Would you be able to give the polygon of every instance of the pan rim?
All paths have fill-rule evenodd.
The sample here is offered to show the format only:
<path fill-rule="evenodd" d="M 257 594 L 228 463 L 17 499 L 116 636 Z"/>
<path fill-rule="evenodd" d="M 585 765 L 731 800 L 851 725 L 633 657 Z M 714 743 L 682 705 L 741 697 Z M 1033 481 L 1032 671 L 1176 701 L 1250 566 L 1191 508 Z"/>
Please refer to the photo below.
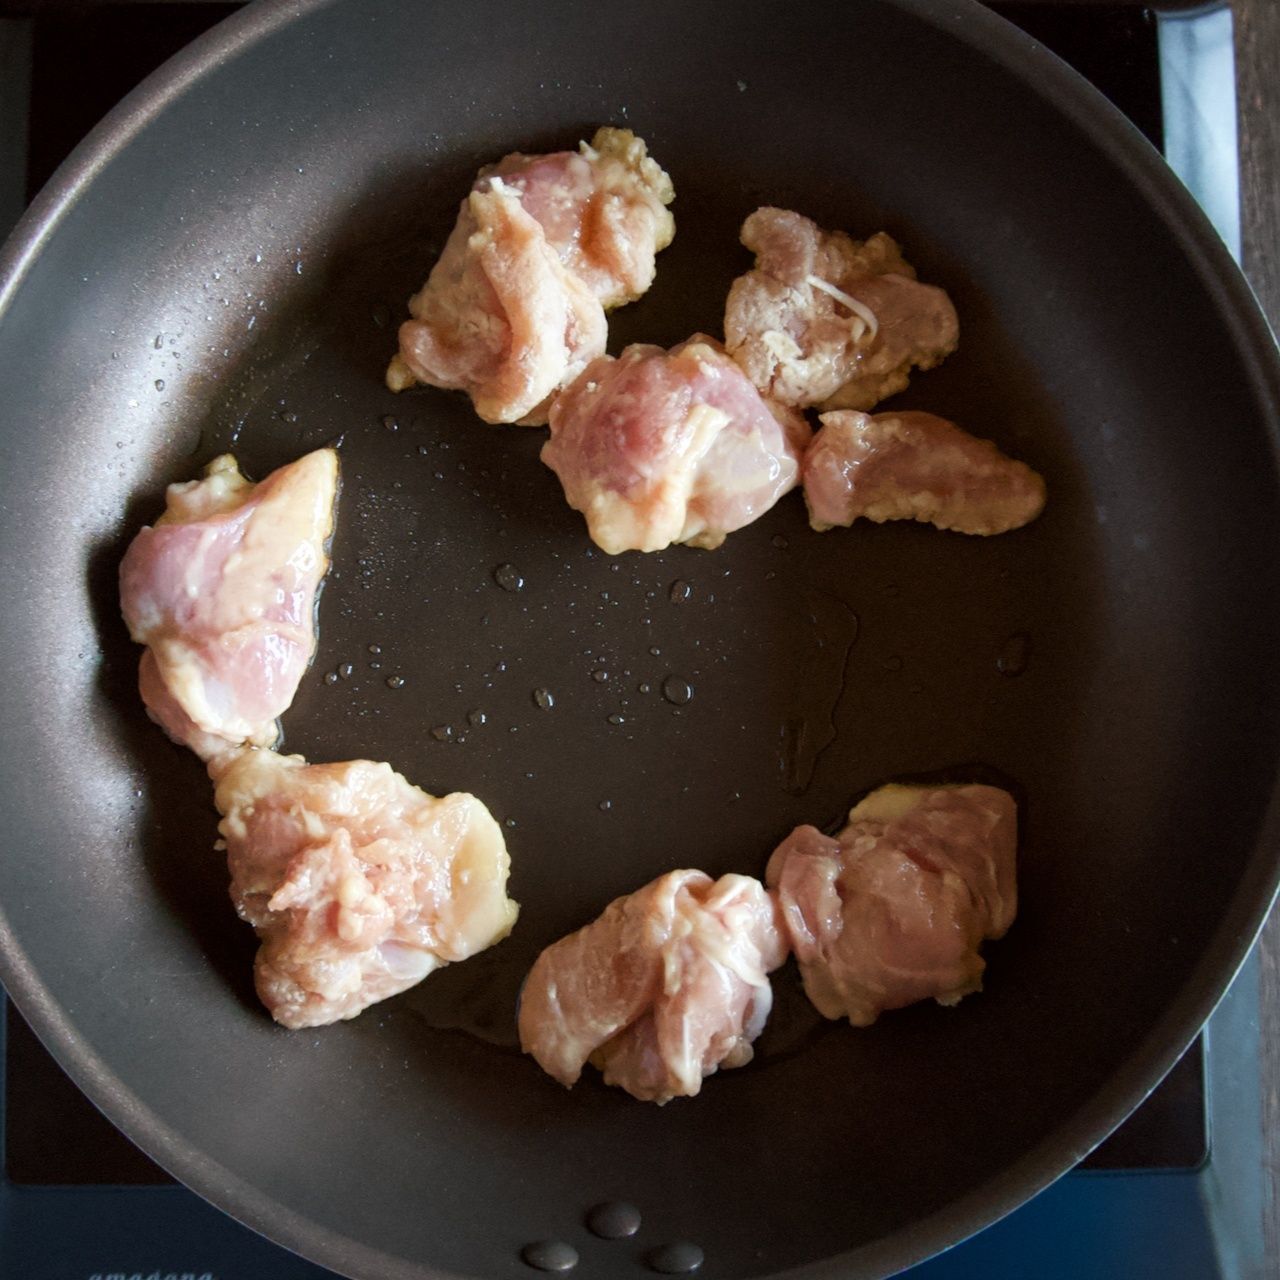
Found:
<path fill-rule="evenodd" d="M 1004 1173 L 908 1227 L 848 1252 L 777 1275 L 777 1280 L 816 1280 L 851 1274 L 889 1275 L 934 1255 L 1003 1218 L 1067 1172 L 1144 1100 L 1190 1044 L 1244 962 L 1269 912 L 1280 881 L 1280 783 L 1272 783 L 1249 868 L 1193 974 L 1148 1037 L 1091 1101 Z M 935 27 L 1010 73 L 1067 119 L 1130 180 L 1185 252 L 1239 352 L 1264 419 L 1274 462 L 1280 470 L 1280 360 L 1273 337 L 1245 279 L 1197 205 L 1152 146 L 1093 86 L 1022 31 L 972 0 L 881 0 Z M 375 1274 L 393 1280 L 464 1280 L 456 1274 L 392 1257 L 295 1212 L 214 1162 L 161 1120 L 89 1047 L 33 968 L 0 906 L 0 979 L 18 1008 L 75 1083 L 130 1139 L 193 1190 L 236 1219 L 318 1263 L 352 1276 Z M 180 94 L 276 31 L 331 5 L 334 0 L 278 0 L 234 13 L 146 79 L 87 136 L 29 208 L 0 252 L 0 331 L 31 267 L 94 178 Z"/>

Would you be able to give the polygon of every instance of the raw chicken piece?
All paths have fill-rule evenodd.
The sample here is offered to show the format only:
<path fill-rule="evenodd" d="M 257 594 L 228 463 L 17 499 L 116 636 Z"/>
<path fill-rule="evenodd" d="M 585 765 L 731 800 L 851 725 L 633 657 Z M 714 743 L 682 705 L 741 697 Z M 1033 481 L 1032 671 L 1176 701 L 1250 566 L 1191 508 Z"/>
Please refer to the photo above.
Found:
<path fill-rule="evenodd" d="M 664 1103 L 676 1096 L 696 1096 L 706 1075 L 748 1063 L 773 1001 L 768 974 L 783 962 L 787 953 L 774 902 L 756 879 L 730 874 L 716 881 L 700 871 L 680 870 L 663 876 L 641 889 L 610 904 L 597 920 L 544 950 L 524 983 L 518 1021 L 522 1048 L 563 1085 L 573 1086 L 588 1060 L 602 1072 L 606 1083 L 620 1086 L 637 1099 Z"/>
<path fill-rule="evenodd" d="M 262 941 L 254 967 L 257 992 L 275 1020 L 292 1029 L 352 1018 L 369 1005 L 407 989 L 440 966 L 469 957 L 507 936 L 519 909 L 505 894 L 510 861 L 499 827 L 477 798 L 460 792 L 438 799 L 413 786 L 386 764 L 361 761 L 318 765 L 265 750 L 244 750 L 211 767 L 232 884 L 231 895 L 238 914 L 256 929 Z"/>
<path fill-rule="evenodd" d="M 400 327 L 400 350 L 388 369 L 387 385 L 401 391 L 416 380 L 446 389 L 466 390 L 478 415 L 487 422 L 538 425 L 546 421 L 546 401 L 604 349 L 608 329 L 601 304 L 584 282 L 564 266 L 536 220 L 523 209 L 518 194 L 497 177 L 486 180 L 469 196 L 443 252 L 423 289 L 410 300 L 411 319 Z"/>
<path fill-rule="evenodd" d="M 766 883 L 778 896 L 788 937 L 798 960 L 807 994 L 820 1013 L 831 1019 L 846 1017 L 855 1026 L 871 1025 L 881 1012 L 931 997 L 948 1006 L 980 988 L 984 962 L 978 950 L 982 940 L 1003 937 L 1016 915 L 1016 809 L 1012 797 L 1001 789 L 979 785 L 932 787 L 888 785 L 873 792 L 851 811 L 849 823 L 835 840 L 808 825 L 797 828 L 771 856 Z"/>
<path fill-rule="evenodd" d="M 925 412 L 869 415 L 853 411 L 834 411 L 820 416 L 823 426 L 814 437 L 803 459 L 803 484 L 812 527 L 819 532 L 863 517 L 878 522 L 905 518 L 930 523 L 941 529 L 979 535 L 994 535 L 1021 527 L 1038 517 L 1047 498 L 1043 478 L 1021 462 L 1006 457 L 993 443 L 972 436 L 947 420 Z"/>
<path fill-rule="evenodd" d="M 242 745 L 270 746 L 278 738 L 277 718 L 288 708 L 315 650 L 317 593 L 328 566 L 327 542 L 332 532 L 338 475 L 337 454 L 324 448 L 279 469 L 256 486 L 244 478 L 231 454 L 210 462 L 203 480 L 168 487 L 166 513 L 136 536 L 120 564 L 121 610 L 133 640 L 148 646 L 140 666 L 140 692 L 152 718 L 175 740 L 206 758 Z"/>
<path fill-rule="evenodd" d="M 898 244 L 882 232 L 861 243 L 840 232 L 826 232 L 801 214 L 765 206 L 748 217 L 741 230 L 741 242 L 756 254 L 756 268 L 734 281 L 726 304 L 725 327 L 727 350 L 763 392 L 790 406 L 867 409 L 907 386 L 910 368 L 930 369 L 957 348 L 959 320 L 944 290 L 917 282 L 914 269 L 903 259 Z"/>
<path fill-rule="evenodd" d="M 671 179 L 647 153 L 646 144 L 630 130 L 602 126 L 589 144 L 581 143 L 579 151 L 536 156 L 514 153 L 481 174 L 480 180 L 496 175 L 519 194 L 525 211 L 537 219 L 565 266 L 584 282 L 607 310 L 640 298 L 654 282 L 656 253 L 669 245 L 674 235 L 674 220 L 667 207 L 675 197 Z"/>
<path fill-rule="evenodd" d="M 570 505 L 585 514 L 591 538 L 610 555 L 628 550 L 655 551 L 676 541 L 710 549 L 720 545 L 728 533 L 759 517 L 798 482 L 799 458 L 810 431 L 798 412 L 767 403 L 714 339 L 697 335 L 667 352 L 648 344 L 631 345 L 617 359 L 605 356 L 593 361 L 554 402 L 550 416 L 551 435 L 541 452 L 542 460 L 558 474 Z"/>
<path fill-rule="evenodd" d="M 674 222 L 666 206 L 675 197 L 671 182 L 631 131 L 605 127 L 578 151 L 535 156 L 516 153 L 481 171 L 442 254 L 423 289 L 409 302 L 413 319 L 400 328 L 400 350 L 387 371 L 388 386 L 399 391 L 417 381 L 470 393 L 478 415 L 490 422 L 546 423 L 547 399 L 604 349 L 606 329 L 603 311 L 639 298 L 653 282 L 656 253 L 672 241 Z"/>

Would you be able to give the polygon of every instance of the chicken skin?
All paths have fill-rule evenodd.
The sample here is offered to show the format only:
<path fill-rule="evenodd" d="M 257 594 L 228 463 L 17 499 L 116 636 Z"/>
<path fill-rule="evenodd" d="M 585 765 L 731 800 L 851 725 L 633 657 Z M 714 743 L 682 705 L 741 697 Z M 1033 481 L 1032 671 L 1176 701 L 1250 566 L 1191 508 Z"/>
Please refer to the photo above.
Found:
<path fill-rule="evenodd" d="M 763 393 L 787 405 L 866 410 L 907 386 L 911 368 L 931 368 L 957 348 L 959 319 L 945 291 L 919 282 L 896 243 L 882 232 L 861 243 L 840 232 L 827 232 L 799 213 L 765 206 L 746 218 L 741 231 L 742 243 L 757 255 L 755 267 L 732 284 L 725 310 L 726 349 Z"/>
<path fill-rule="evenodd" d="M 327 544 L 332 531 L 338 476 L 337 454 L 323 448 L 279 469 L 256 485 L 244 478 L 230 454 L 213 460 L 201 481 L 169 486 L 165 514 L 135 537 L 120 566 L 121 609 L 133 640 L 147 646 L 140 666 L 140 692 L 152 718 L 175 739 L 206 759 L 242 745 L 270 746 L 278 739 L 277 718 L 288 708 L 315 650 L 317 597 L 329 563 Z"/>
<path fill-rule="evenodd" d="M 322 765 L 264 750 L 245 750 L 220 759 L 211 769 L 236 912 L 256 929 L 262 941 L 255 964 L 255 989 L 275 1020 L 289 1028 L 319 1026 L 354 1017 L 371 1004 L 404 991 L 441 966 L 463 960 L 507 936 L 519 910 L 505 893 L 510 861 L 500 829 L 480 800 L 461 792 L 436 799 L 408 782 L 387 764 L 361 760 Z"/>
<path fill-rule="evenodd" d="M 675 227 L 667 205 L 675 196 L 669 179 L 630 130 L 602 129 L 578 151 L 538 156 L 514 154 L 481 171 L 426 285 L 410 301 L 411 319 L 400 328 L 400 349 L 387 371 L 387 385 L 399 391 L 416 382 L 468 392 L 478 415 L 489 423 L 545 424 L 550 398 L 604 350 L 607 333 L 605 310 L 638 298 L 653 282 L 656 253 L 670 242 Z"/>
<path fill-rule="evenodd" d="M 525 210 L 517 193 L 495 177 L 470 194 L 454 231 L 424 288 L 409 301 L 412 318 L 400 327 L 400 351 L 388 372 L 388 382 L 396 391 L 416 381 L 469 393 L 477 414 L 488 423 L 545 423 L 546 403 L 555 391 L 604 350 L 607 328 L 602 306 L 583 281 L 563 265 L 535 218 Z"/>
<path fill-rule="evenodd" d="M 1045 506 L 1046 492 L 1043 478 L 1024 464 L 1006 457 L 992 442 L 976 438 L 949 421 L 925 412 L 869 415 L 853 411 L 836 411 L 820 415 L 822 425 L 807 449 L 803 464 L 803 485 L 812 527 L 819 531 L 850 524 L 859 517 L 878 522 L 905 519 L 931 523 L 940 529 L 989 536 L 1019 528 L 1035 519 Z"/>
<path fill-rule="evenodd" d="M 674 1097 L 697 1095 L 704 1078 L 719 1069 L 745 1065 L 753 1056 L 752 1044 L 763 1028 L 773 1001 L 768 974 L 782 964 L 787 952 L 773 900 L 756 879 L 730 874 L 716 881 L 696 870 L 671 872 L 613 903 L 592 923 L 548 947 L 537 960 L 524 985 L 519 1012 L 520 1044 L 549 1074 L 566 1086 L 574 1085 L 587 1061 L 600 1069 L 607 1084 L 619 1086 L 638 1099 L 663 1104 Z"/>
<path fill-rule="evenodd" d="M 654 282 L 657 253 L 672 243 L 675 222 L 667 206 L 674 200 L 674 189 L 669 177 L 647 153 L 646 144 L 630 130 L 603 126 L 579 151 L 536 155 L 514 153 L 481 174 L 479 181 L 496 175 L 520 197 L 523 206 L 538 222 L 565 266 L 586 284 L 607 311 L 641 297 Z"/>
<path fill-rule="evenodd" d="M 978 950 L 983 940 L 1001 938 L 1016 914 L 1016 807 L 1008 792 L 985 785 L 931 787 L 891 785 L 875 790 L 850 812 L 848 826 L 833 840 L 809 825 L 797 828 L 771 856 L 765 879 L 779 901 L 786 934 L 798 961 L 807 994 L 822 1016 L 868 1027 L 882 1012 L 930 998 L 948 1006 L 980 988 L 985 964 Z"/>
<path fill-rule="evenodd" d="M 697 335 L 667 351 L 645 344 L 629 346 L 619 357 L 599 357 L 556 399 L 550 414 L 551 437 L 542 449 L 541 459 L 558 474 L 570 505 L 584 514 L 592 540 L 610 555 L 629 550 L 654 551 L 678 542 L 713 549 L 731 532 L 759 517 L 799 481 L 799 458 L 810 431 L 798 412 L 767 403 L 715 340 Z"/>

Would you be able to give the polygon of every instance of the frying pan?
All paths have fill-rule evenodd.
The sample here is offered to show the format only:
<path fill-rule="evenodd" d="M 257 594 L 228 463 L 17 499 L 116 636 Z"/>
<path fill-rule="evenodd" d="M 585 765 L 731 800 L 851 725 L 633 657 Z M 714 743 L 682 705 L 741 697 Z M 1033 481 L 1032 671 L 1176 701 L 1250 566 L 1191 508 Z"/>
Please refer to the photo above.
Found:
<path fill-rule="evenodd" d="M 1194 1035 L 1244 955 L 1276 888 L 1280 367 L 1266 328 L 1220 243 L 1148 146 L 1076 76 L 997 18 L 960 0 L 855 0 L 840 6 L 659 0 L 637 7 L 497 1 L 457 6 L 352 0 L 253 7 L 201 41 L 125 102 L 62 170 L 7 246 L 0 297 L 6 852 L 0 863 L 4 984 L 74 1079 L 146 1152 L 229 1213 L 343 1274 L 362 1277 L 516 1276 L 524 1242 L 558 1236 L 580 1248 L 582 1276 L 638 1276 L 650 1246 L 685 1238 L 705 1249 L 704 1276 L 882 1276 L 935 1252 L 1007 1212 L 1075 1163 L 1142 1099 Z M 605 120 L 635 126 L 675 178 L 677 233 L 649 296 L 612 318 L 611 347 L 718 330 L 742 216 L 768 201 L 861 234 L 885 227 L 958 304 L 963 347 L 899 400 L 958 420 L 1047 475 L 1050 506 L 1027 530 L 987 541 L 897 525 L 813 535 L 794 496 L 718 550 L 604 557 L 536 458 L 541 432 L 481 427 L 461 398 L 426 389 L 394 398 L 379 383 L 406 297 L 423 279 L 476 165 L 508 151 L 568 146 Z M 269 1022 L 250 990 L 253 938 L 229 910 L 208 785 L 197 763 L 148 725 L 133 690 L 137 657 L 118 618 L 114 572 L 129 536 L 161 508 L 162 487 L 231 447 L 252 474 L 340 438 L 344 485 L 316 664 L 286 720 L 287 746 L 313 759 L 385 758 L 430 791 L 473 790 L 505 822 L 522 919 L 509 941 L 342 1026 L 289 1034 Z M 1003 780 L 1021 799 L 1020 920 L 990 953 L 986 992 L 950 1010 L 918 1005 L 861 1032 L 815 1019 L 787 971 L 755 1064 L 708 1080 L 699 1099 L 646 1108 L 590 1079 L 566 1093 L 515 1050 L 512 1013 L 521 977 L 540 947 L 665 868 L 755 871 L 797 821 L 833 824 L 868 787 L 911 776 Z M 587 1205 L 619 1196 L 640 1206 L 643 1231 L 624 1245 L 591 1239 L 580 1226 Z M 513 566 L 523 589 L 500 587 L 497 566 Z"/>

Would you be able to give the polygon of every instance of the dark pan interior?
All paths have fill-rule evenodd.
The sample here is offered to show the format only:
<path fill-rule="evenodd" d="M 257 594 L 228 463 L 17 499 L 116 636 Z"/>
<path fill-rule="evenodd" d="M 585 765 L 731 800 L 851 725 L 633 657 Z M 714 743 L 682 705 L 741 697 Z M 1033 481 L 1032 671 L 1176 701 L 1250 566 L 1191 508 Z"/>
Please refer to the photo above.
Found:
<path fill-rule="evenodd" d="M 140 129 L 124 115 L 97 140 L 111 160 L 57 208 L 0 315 L 6 826 L 0 882 L 7 980 L 46 1038 L 107 1112 L 177 1174 L 252 1224 L 351 1276 L 516 1276 L 525 1240 L 572 1239 L 587 1277 L 639 1274 L 643 1249 L 675 1237 L 702 1245 L 705 1277 L 758 1277 L 842 1257 L 805 1274 L 882 1275 L 975 1230 L 1069 1166 L 1156 1081 L 1229 978 L 1274 889 L 1275 856 L 1263 833 L 1276 769 L 1280 581 L 1274 354 L 1225 255 L 1119 118 L 975 6 L 945 3 L 764 4 L 396 4 L 370 1 L 247 14 Z M 962 349 L 897 402 L 953 417 L 1046 475 L 1050 506 L 1029 529 L 988 541 L 899 525 L 813 535 L 796 495 L 718 550 L 604 557 L 537 460 L 541 431 L 484 428 L 460 397 L 426 389 L 395 398 L 380 383 L 406 297 L 422 280 L 476 164 L 510 151 L 568 146 L 607 120 L 636 127 L 675 179 L 677 232 L 650 296 L 614 316 L 610 347 L 718 331 L 727 284 L 748 263 L 736 227 L 758 203 L 780 203 L 859 234 L 887 228 L 960 309 Z M 286 721 L 287 746 L 314 759 L 384 758 L 429 791 L 473 790 L 505 821 L 522 918 L 512 939 L 346 1025 L 290 1034 L 272 1025 L 251 994 L 252 934 L 231 914 L 203 771 L 148 724 L 133 691 L 137 656 L 116 613 L 115 567 L 132 531 L 160 510 L 162 487 L 231 447 L 253 475 L 340 437 L 344 484 L 317 662 Z M 665 868 L 758 871 L 793 823 L 833 824 L 865 789 L 908 774 L 1004 780 L 1023 800 L 1020 918 L 990 951 L 987 991 L 952 1010 L 916 1006 L 861 1032 L 816 1021 L 788 970 L 756 1064 L 708 1081 L 700 1099 L 646 1108 L 590 1079 L 566 1093 L 512 1047 L 518 981 L 540 947 Z M 646 1227 L 633 1243 L 593 1242 L 580 1227 L 585 1207 L 615 1195 L 640 1205 Z M 668 676 L 693 686 L 685 706 L 661 696 Z M 503 563 L 525 579 L 517 593 L 494 581 Z"/>

